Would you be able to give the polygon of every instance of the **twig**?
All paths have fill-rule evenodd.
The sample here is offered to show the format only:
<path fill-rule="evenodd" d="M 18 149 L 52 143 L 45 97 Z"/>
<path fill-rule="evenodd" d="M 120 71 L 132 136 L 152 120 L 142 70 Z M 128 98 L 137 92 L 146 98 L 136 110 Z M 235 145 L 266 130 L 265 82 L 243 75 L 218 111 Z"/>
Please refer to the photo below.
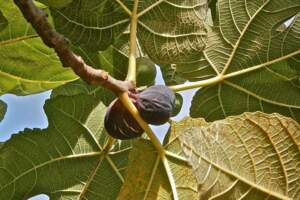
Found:
<path fill-rule="evenodd" d="M 127 91 L 134 88 L 134 85 L 128 81 L 123 81 L 117 80 L 110 76 L 106 71 L 102 70 L 96 69 L 86 64 L 82 58 L 74 53 L 70 48 L 69 42 L 64 36 L 60 34 L 55 31 L 47 20 L 47 14 L 43 10 L 36 7 L 32 0 L 14 0 L 15 3 L 19 8 L 28 22 L 31 24 L 43 41 L 47 46 L 54 49 L 62 63 L 64 67 L 71 67 L 75 73 L 79 76 L 85 81 L 90 84 L 99 85 L 104 87 L 112 91 L 117 94 Z"/>

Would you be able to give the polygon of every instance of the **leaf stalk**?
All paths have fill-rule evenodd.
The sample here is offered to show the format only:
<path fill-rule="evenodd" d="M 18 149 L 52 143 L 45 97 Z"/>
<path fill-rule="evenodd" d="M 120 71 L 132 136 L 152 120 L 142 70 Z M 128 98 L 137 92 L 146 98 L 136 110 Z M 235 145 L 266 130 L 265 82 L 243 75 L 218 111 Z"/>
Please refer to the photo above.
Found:
<path fill-rule="evenodd" d="M 137 44 L 136 40 L 137 36 L 137 20 L 138 22 L 137 13 L 139 0 L 134 0 L 134 7 L 131 15 L 130 32 L 130 37 L 129 54 L 129 58 L 128 71 L 127 75 L 126 80 L 134 83 L 135 85 L 136 83 L 136 52 Z"/>
<path fill-rule="evenodd" d="M 223 81 L 224 80 L 224 76 L 223 75 L 219 75 L 212 78 L 206 80 L 202 80 L 200 81 L 187 83 L 171 86 L 170 85 L 170 89 L 171 89 L 176 92 L 185 90 L 199 88 L 216 84 Z"/>
<path fill-rule="evenodd" d="M 281 57 L 264 63 L 237 71 L 226 74 L 225 75 L 221 74 L 209 79 L 199 81 L 186 83 L 172 86 L 169 88 L 176 92 L 191 89 L 199 88 L 213 85 L 222 82 L 227 79 L 228 79 L 258 70 L 264 67 L 268 67 L 276 63 L 287 59 L 300 54 L 300 49 L 291 53 Z"/>

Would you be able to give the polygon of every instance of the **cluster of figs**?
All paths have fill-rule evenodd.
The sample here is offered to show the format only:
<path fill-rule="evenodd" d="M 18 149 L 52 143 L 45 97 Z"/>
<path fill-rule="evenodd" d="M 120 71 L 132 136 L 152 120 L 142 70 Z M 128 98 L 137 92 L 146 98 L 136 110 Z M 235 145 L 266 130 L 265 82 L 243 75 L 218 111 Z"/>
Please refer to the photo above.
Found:
<path fill-rule="evenodd" d="M 169 87 L 162 85 L 153 85 L 144 90 L 140 92 L 134 91 L 130 92 L 129 96 L 131 100 L 138 110 L 143 120 L 149 124 L 156 125 L 160 125 L 166 123 L 169 119 L 171 117 L 177 114 L 180 110 L 182 103 L 182 99 L 181 95 L 174 93 Z M 108 107 L 107 111 L 105 116 L 104 123 L 105 128 L 108 134 L 114 138 L 123 140 L 136 138 L 141 136 L 144 131 L 142 128 L 127 109 L 122 103 L 119 99 L 115 99 Z M 148 82 L 144 82 L 150 84 L 154 82 L 155 75 L 149 75 L 149 69 L 151 74 L 156 67 L 148 61 L 146 63 L 144 58 L 142 63 L 137 61 L 137 70 L 139 71 L 139 67 L 146 71 L 141 75 L 145 75 L 148 77 L 144 77 L 144 81 L 148 78 Z M 144 66 L 140 67 L 141 63 Z M 149 77 L 153 77 L 150 79 L 149 81 Z M 139 72 L 138 76 L 139 79 Z"/>

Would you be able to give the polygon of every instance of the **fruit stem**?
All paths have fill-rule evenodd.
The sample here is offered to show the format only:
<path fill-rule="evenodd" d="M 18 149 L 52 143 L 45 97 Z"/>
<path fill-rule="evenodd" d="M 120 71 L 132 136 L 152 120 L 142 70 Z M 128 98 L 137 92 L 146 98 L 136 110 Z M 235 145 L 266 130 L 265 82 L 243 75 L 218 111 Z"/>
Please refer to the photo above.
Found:
<path fill-rule="evenodd" d="M 128 70 L 126 80 L 131 82 L 136 83 L 136 54 L 137 40 L 136 42 L 137 34 L 137 24 L 138 20 L 137 16 L 138 4 L 139 0 L 134 0 L 134 6 L 133 10 L 131 14 L 130 35 L 129 54 L 129 59 Z"/>
<path fill-rule="evenodd" d="M 130 99 L 127 93 L 123 92 L 119 97 L 119 98 L 123 104 L 129 111 L 135 119 L 144 130 L 154 146 L 156 148 L 161 159 L 167 174 L 168 178 L 171 188 L 174 200 L 178 200 L 178 195 L 176 187 L 174 178 L 166 156 L 165 150 L 159 140 L 154 133 L 150 127 L 142 118 L 139 113 L 139 112 L 135 106 Z"/>

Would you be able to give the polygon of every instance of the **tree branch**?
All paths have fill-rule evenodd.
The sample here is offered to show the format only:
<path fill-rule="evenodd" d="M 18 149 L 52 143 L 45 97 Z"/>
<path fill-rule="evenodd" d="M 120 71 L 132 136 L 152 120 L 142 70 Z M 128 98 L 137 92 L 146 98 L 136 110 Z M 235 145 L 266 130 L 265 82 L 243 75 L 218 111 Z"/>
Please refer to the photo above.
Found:
<path fill-rule="evenodd" d="M 117 80 L 110 76 L 106 71 L 102 70 L 96 69 L 86 64 L 82 58 L 74 53 L 70 48 L 70 42 L 62 35 L 56 32 L 50 24 L 47 19 L 47 14 L 43 10 L 36 7 L 32 0 L 14 0 L 15 3 L 19 8 L 28 22 L 31 24 L 43 41 L 47 46 L 54 49 L 58 56 L 61 62 L 64 67 L 71 67 L 76 74 L 89 84 L 99 85 L 108 89 L 119 95 L 122 93 L 132 89 L 136 86 L 128 81 L 123 81 Z"/>

